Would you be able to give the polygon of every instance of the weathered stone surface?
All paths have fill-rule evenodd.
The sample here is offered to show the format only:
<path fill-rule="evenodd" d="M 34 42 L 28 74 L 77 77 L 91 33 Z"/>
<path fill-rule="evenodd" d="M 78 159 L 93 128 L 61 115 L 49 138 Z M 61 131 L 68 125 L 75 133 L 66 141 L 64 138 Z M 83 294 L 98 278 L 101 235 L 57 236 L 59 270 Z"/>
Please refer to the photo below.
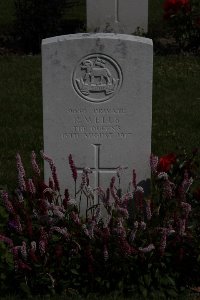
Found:
<path fill-rule="evenodd" d="M 95 32 L 110 32 L 130 34 L 138 31 L 138 26 L 140 31 L 147 32 L 148 28 L 148 0 L 87 0 L 87 27 L 88 31 Z"/>
<path fill-rule="evenodd" d="M 50 38 L 43 40 L 42 49 L 43 79 L 43 105 L 44 127 L 44 151 L 55 160 L 57 167 L 62 189 L 66 187 L 72 188 L 73 182 L 67 156 L 71 153 L 80 173 L 83 167 L 92 167 L 91 183 L 93 187 L 101 186 L 108 187 L 112 176 L 116 174 L 116 169 L 119 165 L 129 167 L 122 179 L 122 185 L 125 190 L 131 178 L 133 167 L 136 171 L 139 181 L 144 180 L 150 177 L 149 158 L 151 151 L 152 70 L 152 60 L 153 56 L 152 41 L 148 39 L 136 37 L 130 35 L 112 34 L 75 34 Z M 49 177 L 49 168 L 45 165 L 45 178 Z"/>

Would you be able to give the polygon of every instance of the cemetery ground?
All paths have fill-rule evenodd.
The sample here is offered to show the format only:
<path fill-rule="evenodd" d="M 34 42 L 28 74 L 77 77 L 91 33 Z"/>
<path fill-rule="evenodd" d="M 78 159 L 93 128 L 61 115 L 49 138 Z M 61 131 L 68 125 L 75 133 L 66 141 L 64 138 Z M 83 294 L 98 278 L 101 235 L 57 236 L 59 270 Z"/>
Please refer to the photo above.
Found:
<path fill-rule="evenodd" d="M 10 191 L 16 188 L 17 182 L 16 159 L 16 152 L 20 153 L 27 174 L 31 177 L 32 173 L 30 160 L 30 156 L 32 149 L 36 152 L 39 158 L 39 152 L 43 147 L 42 108 L 42 93 L 41 56 L 23 55 L 16 55 L 11 54 L 0 56 L 0 150 L 0 186 Z M 200 57 L 185 53 L 178 55 L 154 55 L 153 95 L 152 138 L 152 152 L 157 155 L 161 156 L 169 153 L 186 153 L 190 154 L 195 148 L 200 147 L 199 131 L 200 125 L 199 111 L 200 99 L 199 89 L 200 67 Z M 161 20 L 162 9 L 160 5 L 163 0 L 150 0 L 150 25 L 149 30 L 152 37 L 159 35 L 166 30 L 162 23 L 158 24 Z M 12 10 L 12 0 L 2 1 L 0 3 L 0 8 L 4 5 L 4 16 L 0 18 L 0 32 L 4 25 L 7 29 L 13 21 L 9 11 Z M 126 298 L 118 295 L 97 297 L 96 295 L 89 295 L 86 299 L 91 300 L 99 299 L 106 300 L 121 300 Z M 73 292 L 66 297 L 53 297 L 40 298 L 35 297 L 33 298 L 39 300 L 46 299 L 58 299 L 62 300 L 71 299 L 83 299 L 81 296 L 73 295 Z M 198 293 L 191 291 L 188 296 L 180 296 L 181 300 L 191 299 L 194 300 L 199 299 Z M 84 11 L 79 11 L 75 10 L 70 12 L 80 19 L 84 19 Z M 5 295 L 4 298 L 1 294 L 0 299 L 9 300 L 16 300 L 21 298 Z M 44 163 L 40 160 L 42 171 Z M 68 186 L 71 193 L 73 187 Z M 69 153 L 65 153 L 67 158 Z M 132 299 L 138 299 L 134 297 Z"/>

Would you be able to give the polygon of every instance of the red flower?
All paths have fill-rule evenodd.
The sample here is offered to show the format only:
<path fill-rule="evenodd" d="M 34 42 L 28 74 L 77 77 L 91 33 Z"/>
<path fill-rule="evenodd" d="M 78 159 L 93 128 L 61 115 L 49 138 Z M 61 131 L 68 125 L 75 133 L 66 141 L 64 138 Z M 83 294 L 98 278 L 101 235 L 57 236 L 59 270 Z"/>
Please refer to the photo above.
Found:
<path fill-rule="evenodd" d="M 165 0 L 164 5 L 163 3 L 164 12 L 165 10 L 164 17 L 165 19 L 169 19 L 172 15 L 176 15 L 178 12 L 182 10 L 184 13 L 188 13 L 191 9 L 190 2 L 189 0 Z"/>
<path fill-rule="evenodd" d="M 158 165 L 158 171 L 161 172 L 168 172 L 170 169 L 172 164 L 175 163 L 176 159 L 176 155 L 174 153 L 170 153 L 170 154 L 160 157 Z"/>

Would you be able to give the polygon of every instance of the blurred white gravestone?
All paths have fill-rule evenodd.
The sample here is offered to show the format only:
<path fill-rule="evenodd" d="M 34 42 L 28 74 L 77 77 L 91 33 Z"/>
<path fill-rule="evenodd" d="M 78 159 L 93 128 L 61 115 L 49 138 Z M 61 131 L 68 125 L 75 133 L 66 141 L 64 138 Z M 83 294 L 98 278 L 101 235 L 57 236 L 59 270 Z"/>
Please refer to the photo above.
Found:
<path fill-rule="evenodd" d="M 87 30 L 90 32 L 110 32 L 130 34 L 137 32 L 147 32 L 148 28 L 148 0 L 87 0 Z"/>
<path fill-rule="evenodd" d="M 145 180 L 150 177 L 149 159 L 151 151 L 152 83 L 152 71 L 153 49 L 152 40 L 128 35 L 98 33 L 100 34 L 78 34 L 55 37 L 42 40 L 43 95 L 44 152 L 53 158 L 56 164 L 62 189 L 73 186 L 73 181 L 68 163 L 68 157 L 71 153 L 80 177 L 81 170 L 85 167 L 90 167 L 93 172 L 91 176 L 91 185 L 95 187 L 99 186 L 108 187 L 112 176 L 116 175 L 116 169 L 119 165 L 129 167 L 122 179 L 122 187 L 126 189 L 131 179 L 133 167 L 136 170 L 138 181 Z M 48 180 L 49 174 L 49 167 L 45 164 L 45 179 Z"/>

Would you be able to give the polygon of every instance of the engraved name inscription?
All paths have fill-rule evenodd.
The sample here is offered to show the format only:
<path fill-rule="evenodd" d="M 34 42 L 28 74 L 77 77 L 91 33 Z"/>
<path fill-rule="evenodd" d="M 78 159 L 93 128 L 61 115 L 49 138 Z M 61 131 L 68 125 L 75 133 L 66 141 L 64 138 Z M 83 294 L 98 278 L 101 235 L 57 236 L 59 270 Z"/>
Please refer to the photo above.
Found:
<path fill-rule="evenodd" d="M 113 138 L 126 139 L 132 135 L 133 133 L 127 129 L 122 121 L 125 119 L 128 114 L 125 108 L 120 107 L 98 108 L 92 108 L 90 111 L 86 108 L 75 108 L 71 107 L 66 109 L 67 114 L 71 117 L 71 125 L 67 132 L 61 133 L 61 138 L 64 139 L 111 139 Z"/>

